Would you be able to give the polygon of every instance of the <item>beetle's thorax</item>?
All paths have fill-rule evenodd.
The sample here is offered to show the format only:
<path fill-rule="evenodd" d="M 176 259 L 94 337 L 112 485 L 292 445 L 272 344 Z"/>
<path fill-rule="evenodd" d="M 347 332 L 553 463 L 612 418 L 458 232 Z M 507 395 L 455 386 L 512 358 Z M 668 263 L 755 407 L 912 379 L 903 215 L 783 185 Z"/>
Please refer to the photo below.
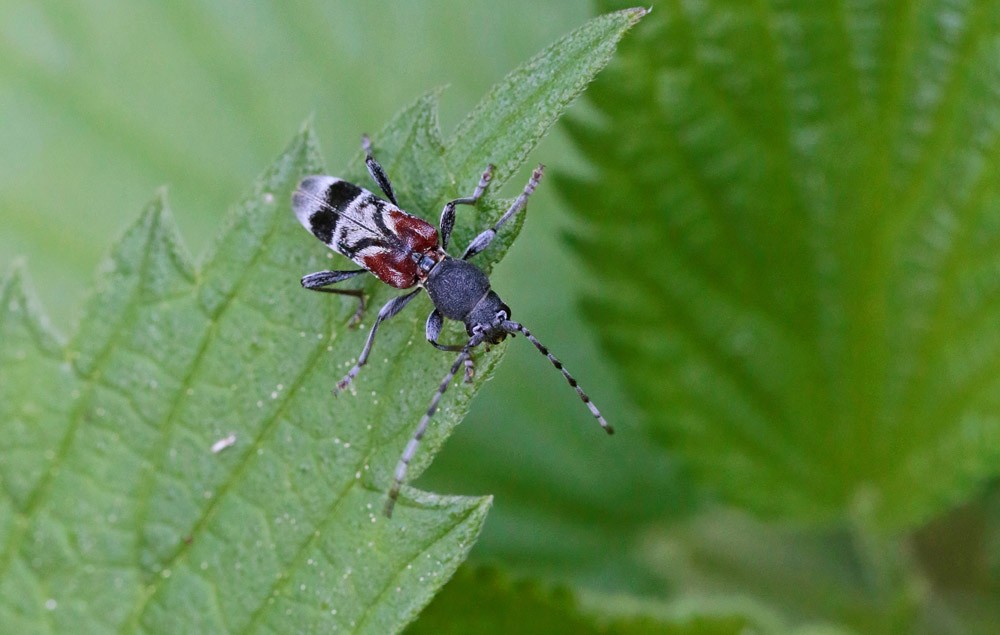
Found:
<path fill-rule="evenodd" d="M 446 318 L 463 321 L 490 290 L 490 283 L 484 272 L 474 265 L 445 255 L 429 272 L 424 282 L 424 286 L 437 310 Z"/>
<path fill-rule="evenodd" d="M 510 316 L 510 310 L 492 290 L 487 275 L 473 263 L 446 256 L 432 268 L 424 282 L 424 286 L 436 309 L 446 318 L 463 321 L 469 334 L 482 331 L 485 341 L 496 343 L 503 339 L 504 333 L 499 330 L 499 325 Z"/>

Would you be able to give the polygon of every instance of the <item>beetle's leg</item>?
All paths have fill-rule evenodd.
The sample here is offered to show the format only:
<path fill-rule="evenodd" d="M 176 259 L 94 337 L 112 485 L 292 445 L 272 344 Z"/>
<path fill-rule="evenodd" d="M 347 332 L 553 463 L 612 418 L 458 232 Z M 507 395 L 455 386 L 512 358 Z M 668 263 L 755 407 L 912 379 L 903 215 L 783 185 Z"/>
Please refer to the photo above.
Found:
<path fill-rule="evenodd" d="M 488 164 L 482 175 L 480 180 L 475 190 L 471 196 L 455 199 L 446 203 L 442 212 L 439 225 L 440 238 L 442 248 L 446 250 L 454 226 L 455 218 L 455 207 L 460 204 L 467 205 L 475 205 L 488 186 L 492 178 L 492 172 L 494 168 L 493 164 Z"/>
<path fill-rule="evenodd" d="M 528 198 L 537 186 L 543 174 L 544 165 L 539 164 L 532 174 L 523 191 L 510 207 L 492 227 L 479 234 L 469 245 L 463 254 L 462 259 L 466 260 L 486 249 L 495 237 L 498 230 L 515 215 L 525 209 Z"/>
<path fill-rule="evenodd" d="M 341 391 L 349 385 L 357 375 L 362 367 L 366 364 L 379 326 L 383 321 L 392 317 L 398 313 L 422 290 L 418 288 L 405 295 L 396 297 L 387 302 L 380 311 L 373 325 L 359 358 L 346 375 L 337 383 L 334 393 Z"/>
<path fill-rule="evenodd" d="M 408 467 L 416 453 L 417 448 L 427 429 L 430 420 L 436 411 L 440 401 L 454 377 L 469 356 L 470 350 L 480 343 L 479 336 L 474 336 L 463 348 L 439 386 L 427 410 L 421 419 L 416 430 L 406 446 L 395 469 L 393 482 L 389 490 L 385 508 L 386 517 L 391 517 L 401 487 L 406 477 Z"/>
<path fill-rule="evenodd" d="M 431 313 L 427 319 L 425 332 L 427 340 L 438 349 L 446 351 L 458 351 L 463 350 L 464 345 L 450 345 L 442 344 L 438 341 L 443 325 L 443 317 L 439 311 L 435 309 Z M 471 383 L 473 379 L 475 371 L 473 358 L 470 354 L 465 361 L 465 371 L 464 382 Z"/>
<path fill-rule="evenodd" d="M 398 203 L 395 197 L 394 192 L 388 177 L 384 169 L 374 157 L 370 137 L 366 134 L 362 136 L 362 147 L 366 154 L 366 165 L 370 175 L 388 199 L 391 202 L 398 207 Z"/>
<path fill-rule="evenodd" d="M 432 345 L 441 350 L 448 351 L 462 351 L 465 345 L 448 345 L 437 342 L 443 326 L 443 315 L 436 309 L 431 312 L 426 321 L 425 334 L 427 339 Z"/>
<path fill-rule="evenodd" d="M 368 272 L 364 268 L 355 270 L 333 271 L 321 271 L 309 274 L 301 278 L 300 282 L 303 287 L 309 290 L 336 294 L 354 296 L 359 300 L 359 306 L 349 323 L 349 327 L 354 328 L 359 324 L 366 305 L 363 291 L 359 289 L 331 289 L 326 287 Z"/>

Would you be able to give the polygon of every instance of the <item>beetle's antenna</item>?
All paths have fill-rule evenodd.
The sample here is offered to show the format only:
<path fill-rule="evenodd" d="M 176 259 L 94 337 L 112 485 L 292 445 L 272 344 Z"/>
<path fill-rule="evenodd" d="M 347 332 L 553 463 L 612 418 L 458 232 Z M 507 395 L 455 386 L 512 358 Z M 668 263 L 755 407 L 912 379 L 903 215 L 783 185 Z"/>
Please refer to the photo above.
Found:
<path fill-rule="evenodd" d="M 443 379 L 429 406 L 404 450 L 396 466 L 393 482 L 388 492 L 388 496 L 385 507 L 385 515 L 390 518 L 397 500 L 400 489 L 405 479 L 409 465 L 416 453 L 417 448 L 425 433 L 429 423 L 436 411 L 439 403 L 451 382 L 460 369 L 470 357 L 470 351 L 482 342 L 482 335 L 476 334 L 465 345 L 453 363 L 449 371 Z"/>
<path fill-rule="evenodd" d="M 520 323 L 512 321 L 504 321 L 501 328 L 510 333 L 521 333 L 563 374 L 569 384 L 576 392 L 605 431 L 609 434 L 614 434 L 614 429 L 605 419 L 586 393 L 582 390 L 573 376 L 565 369 L 563 365 L 556 357 L 552 355 L 546 347 Z"/>

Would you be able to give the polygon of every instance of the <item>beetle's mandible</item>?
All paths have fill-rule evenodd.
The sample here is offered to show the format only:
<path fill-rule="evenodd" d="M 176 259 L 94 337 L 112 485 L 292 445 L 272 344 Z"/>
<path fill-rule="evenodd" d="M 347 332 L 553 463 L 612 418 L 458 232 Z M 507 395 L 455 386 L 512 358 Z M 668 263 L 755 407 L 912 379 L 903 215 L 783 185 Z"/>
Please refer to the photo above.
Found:
<path fill-rule="evenodd" d="M 368 136 L 362 142 L 369 174 L 388 200 L 383 200 L 367 190 L 337 177 L 318 175 L 303 178 L 292 197 L 292 207 L 300 223 L 328 247 L 359 265 L 361 269 L 314 272 L 303 277 L 300 284 L 307 289 L 357 297 L 359 306 L 351 322 L 358 323 L 365 307 L 363 291 L 355 289 L 338 289 L 330 286 L 368 272 L 397 289 L 414 289 L 389 301 L 380 309 L 356 363 L 337 384 L 335 393 L 347 387 L 367 362 L 380 324 L 398 313 L 424 288 L 435 307 L 426 320 L 426 338 L 436 349 L 459 352 L 398 461 L 384 512 L 390 518 L 410 463 L 444 393 L 464 364 L 467 381 L 473 376 L 472 351 L 481 344 L 498 344 L 509 335 L 522 334 L 560 371 L 607 433 L 614 431 L 560 361 L 520 323 L 511 320 L 510 309 L 491 288 L 487 274 L 468 260 L 486 249 L 503 225 L 526 208 L 527 200 L 538 184 L 545 166 L 536 167 L 523 191 L 493 226 L 480 233 L 466 248 L 459 259 L 451 256 L 446 251 L 455 220 L 457 205 L 475 205 L 490 183 L 493 166 L 488 165 L 472 195 L 450 201 L 444 206 L 439 223 L 440 232 L 427 222 L 400 209 L 387 174 L 374 157 Z M 460 344 L 443 344 L 438 341 L 445 318 L 464 322 L 468 338 Z"/>

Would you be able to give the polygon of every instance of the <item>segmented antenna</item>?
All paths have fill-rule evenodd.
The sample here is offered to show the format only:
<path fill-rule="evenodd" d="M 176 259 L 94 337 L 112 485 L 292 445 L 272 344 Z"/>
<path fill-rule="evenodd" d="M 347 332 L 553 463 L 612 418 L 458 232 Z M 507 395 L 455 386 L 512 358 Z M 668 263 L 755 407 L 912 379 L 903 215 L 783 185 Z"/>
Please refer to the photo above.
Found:
<path fill-rule="evenodd" d="M 561 372 L 569 384 L 576 392 L 605 431 L 609 434 L 614 434 L 614 429 L 605 419 L 586 393 L 582 389 L 574 378 L 557 358 L 551 354 L 545 346 L 520 323 L 512 321 L 504 321 L 502 327 L 506 331 L 512 333 L 518 332 L 522 334 L 537 348 L 539 352 L 546 356 L 556 369 Z"/>

